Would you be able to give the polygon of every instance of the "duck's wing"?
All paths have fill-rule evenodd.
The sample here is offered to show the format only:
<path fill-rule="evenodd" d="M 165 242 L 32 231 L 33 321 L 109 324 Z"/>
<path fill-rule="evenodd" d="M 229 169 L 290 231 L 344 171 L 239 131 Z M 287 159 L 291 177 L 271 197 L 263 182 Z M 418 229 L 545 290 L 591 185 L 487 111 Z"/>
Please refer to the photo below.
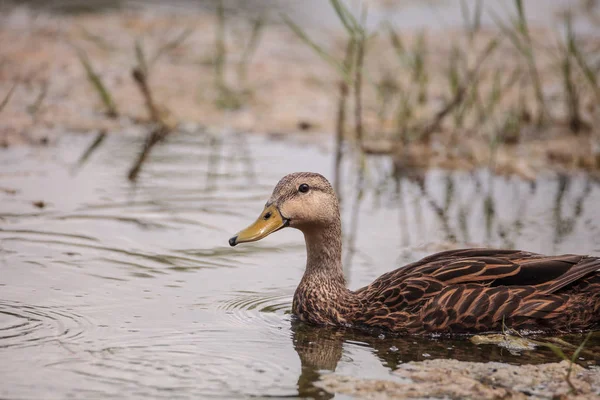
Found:
<path fill-rule="evenodd" d="M 492 330 L 497 331 L 506 326 L 517 329 L 556 331 L 578 329 L 597 329 L 600 323 L 600 258 L 584 258 L 559 277 L 541 284 L 524 286 L 514 285 L 495 285 L 505 279 L 500 279 L 487 286 L 472 284 L 452 285 L 444 287 L 440 292 L 430 297 L 414 315 L 412 322 L 404 327 L 407 331 L 479 332 Z M 543 271 L 544 264 L 533 264 L 526 268 L 540 267 Z"/>
<path fill-rule="evenodd" d="M 355 292 L 368 304 L 378 307 L 384 307 L 390 312 L 420 308 L 426 301 L 446 290 L 463 288 L 449 293 L 447 301 L 455 303 L 460 301 L 466 304 L 475 300 L 478 290 L 495 287 L 528 287 L 527 291 L 548 294 L 555 293 L 581 278 L 600 269 L 600 258 L 575 255 L 547 256 L 533 253 L 511 250 L 483 249 L 453 250 L 435 254 L 407 266 L 385 274 L 366 287 Z M 469 296 L 463 291 L 468 288 Z"/>
<path fill-rule="evenodd" d="M 405 327 L 409 330 L 422 331 L 462 332 L 479 331 L 497 331 L 502 329 L 503 324 L 509 327 L 519 329 L 527 328 L 532 329 L 557 329 L 565 325 L 563 320 L 558 322 L 558 318 L 567 316 L 570 302 L 569 296 L 554 294 L 541 293 L 531 286 L 520 287 L 512 286 L 486 287 L 465 285 L 447 287 L 424 304 L 418 311 L 410 324 Z"/>

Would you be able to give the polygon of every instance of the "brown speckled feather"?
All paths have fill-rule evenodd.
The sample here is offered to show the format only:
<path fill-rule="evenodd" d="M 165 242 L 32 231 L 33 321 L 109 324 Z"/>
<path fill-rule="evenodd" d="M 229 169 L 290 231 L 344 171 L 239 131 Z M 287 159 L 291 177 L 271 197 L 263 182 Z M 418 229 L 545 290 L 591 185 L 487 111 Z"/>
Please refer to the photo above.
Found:
<path fill-rule="evenodd" d="M 466 249 L 438 253 L 417 262 L 383 275 L 368 286 L 353 292 L 365 307 L 355 314 L 355 323 L 369 327 L 381 325 L 390 330 L 413 333 L 422 332 L 475 332 L 501 330 L 502 324 L 515 329 L 562 331 L 588 329 L 600 323 L 600 258 L 573 255 L 555 256 L 545 256 L 528 252 L 486 249 Z M 378 309 L 379 313 L 370 312 L 369 308 Z"/>

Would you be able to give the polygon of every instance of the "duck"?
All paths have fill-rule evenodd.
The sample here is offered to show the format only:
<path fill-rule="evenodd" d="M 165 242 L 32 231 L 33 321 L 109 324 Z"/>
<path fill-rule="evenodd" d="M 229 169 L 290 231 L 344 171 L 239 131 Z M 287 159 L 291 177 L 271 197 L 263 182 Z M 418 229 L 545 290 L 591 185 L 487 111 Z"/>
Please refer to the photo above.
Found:
<path fill-rule="evenodd" d="M 230 246 L 257 241 L 284 228 L 295 228 L 303 233 L 307 252 L 305 272 L 293 296 L 292 313 L 297 319 L 308 324 L 334 326 L 404 334 L 470 334 L 502 331 L 506 328 L 521 332 L 552 333 L 594 330 L 600 328 L 600 258 L 586 255 L 545 255 L 519 250 L 476 248 L 458 249 L 439 252 L 384 274 L 368 285 L 353 291 L 347 288 L 342 266 L 342 230 L 339 202 L 334 189 L 327 179 L 318 173 L 298 172 L 284 176 L 276 185 L 262 212 L 255 222 L 229 239 Z"/>

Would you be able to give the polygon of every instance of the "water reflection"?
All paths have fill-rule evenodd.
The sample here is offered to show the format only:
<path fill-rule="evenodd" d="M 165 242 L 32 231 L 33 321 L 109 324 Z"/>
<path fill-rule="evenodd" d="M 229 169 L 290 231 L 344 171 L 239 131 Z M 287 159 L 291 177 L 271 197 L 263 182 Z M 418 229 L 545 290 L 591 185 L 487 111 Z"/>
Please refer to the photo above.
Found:
<path fill-rule="evenodd" d="M 294 347 L 298 354 L 302 366 L 297 385 L 299 396 L 323 399 L 328 399 L 334 396 L 314 386 L 322 374 L 336 371 L 338 364 L 352 362 L 352 360 L 343 360 L 349 346 L 360 346 L 372 352 L 382 365 L 389 370 L 395 370 L 403 362 L 437 359 L 456 359 L 461 361 L 488 362 L 494 361 L 517 364 L 525 363 L 532 364 L 561 361 L 550 349 L 540 348 L 526 353 L 510 351 L 494 345 L 478 346 L 471 343 L 468 338 L 426 337 L 413 336 L 405 337 L 387 337 L 383 335 L 375 336 L 347 329 L 309 326 L 293 319 L 291 325 Z M 600 352 L 586 354 L 587 359 L 585 365 L 600 365 Z M 583 339 L 584 335 L 570 335 L 563 339 L 578 345 Z M 590 348 L 598 349 L 600 344 L 600 333 L 591 338 Z"/>

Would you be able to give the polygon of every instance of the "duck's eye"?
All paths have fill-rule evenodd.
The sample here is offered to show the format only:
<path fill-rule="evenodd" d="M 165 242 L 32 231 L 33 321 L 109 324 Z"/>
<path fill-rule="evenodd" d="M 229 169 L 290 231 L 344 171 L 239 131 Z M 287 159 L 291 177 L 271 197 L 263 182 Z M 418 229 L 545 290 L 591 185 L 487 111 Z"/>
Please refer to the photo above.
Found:
<path fill-rule="evenodd" d="M 304 183 L 299 186 L 298 191 L 302 193 L 306 193 L 310 190 L 309 185 Z"/>

